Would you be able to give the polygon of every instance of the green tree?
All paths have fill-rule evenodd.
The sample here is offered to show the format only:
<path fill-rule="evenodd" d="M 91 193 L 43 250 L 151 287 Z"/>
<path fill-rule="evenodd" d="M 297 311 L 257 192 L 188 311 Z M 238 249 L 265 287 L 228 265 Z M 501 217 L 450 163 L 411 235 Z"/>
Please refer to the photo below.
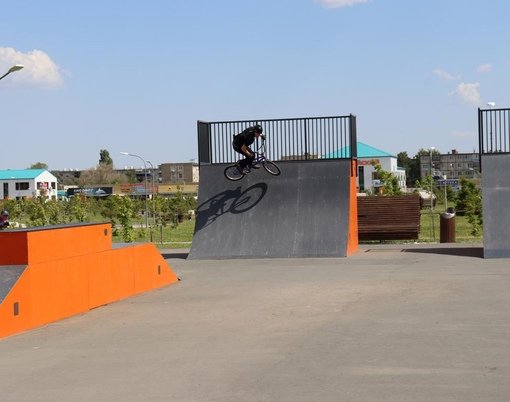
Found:
<path fill-rule="evenodd" d="M 30 166 L 30 169 L 41 169 L 48 170 L 48 165 L 46 163 L 40 162 L 36 162 Z"/>
<path fill-rule="evenodd" d="M 456 205 L 457 215 L 466 215 L 471 227 L 471 235 L 478 236 L 481 232 L 483 223 L 482 202 L 482 192 L 475 184 L 475 183 L 465 178 L 461 178 L 460 182 L 461 188 L 458 193 Z"/>
<path fill-rule="evenodd" d="M 397 154 L 397 165 L 402 168 L 404 168 L 406 173 L 406 177 L 409 178 L 413 162 L 413 159 L 409 157 L 408 153 L 406 151 L 402 151 Z"/>
<path fill-rule="evenodd" d="M 42 199 L 38 198 L 39 199 L 32 199 L 27 202 L 25 206 L 25 211 L 28 216 L 29 224 L 31 226 L 44 226 L 49 224 L 49 220 Z"/>
<path fill-rule="evenodd" d="M 109 151 L 105 149 L 101 149 L 100 152 L 99 166 L 100 165 L 113 167 L 113 161 L 111 157 L 110 156 Z"/>
<path fill-rule="evenodd" d="M 390 172 L 384 171 L 381 166 L 381 165 L 373 161 L 371 164 L 374 166 L 377 176 L 381 181 L 384 196 L 385 195 L 398 195 L 402 194 L 398 181 L 397 177 Z"/>
<path fill-rule="evenodd" d="M 67 212 L 69 217 L 70 217 L 71 221 L 85 222 L 89 220 L 89 211 L 90 209 L 88 203 L 87 197 L 83 196 L 73 196 L 68 203 L 68 208 Z"/>
<path fill-rule="evenodd" d="M 130 197 L 125 197 L 115 196 L 116 211 L 116 215 L 119 222 L 121 226 L 121 238 L 126 242 L 133 242 L 135 238 L 134 230 L 132 225 L 132 221 L 135 216 L 134 212 L 133 203 Z"/>
<path fill-rule="evenodd" d="M 55 225 L 58 224 L 69 223 L 68 217 L 64 211 L 64 204 L 56 200 L 50 200 L 43 204 L 45 211 L 49 224 Z"/>

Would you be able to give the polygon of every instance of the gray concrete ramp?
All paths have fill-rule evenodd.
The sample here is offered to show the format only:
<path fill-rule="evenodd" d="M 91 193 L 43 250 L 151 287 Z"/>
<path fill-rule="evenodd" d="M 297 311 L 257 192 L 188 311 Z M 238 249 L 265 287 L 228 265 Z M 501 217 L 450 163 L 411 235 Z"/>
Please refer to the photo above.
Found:
<path fill-rule="evenodd" d="M 0 265 L 0 305 L 4 300 L 9 293 L 12 288 L 26 268 L 26 265 Z"/>
<path fill-rule="evenodd" d="M 349 226 L 350 196 L 350 160 L 333 160 L 278 162 L 282 172 L 280 176 L 272 176 L 263 169 L 253 171 L 240 181 L 234 182 L 227 180 L 223 174 L 226 164 L 201 165 L 199 195 L 195 232 L 188 259 L 260 258 L 265 257 L 311 257 L 346 256 Z"/>
<path fill-rule="evenodd" d="M 510 159 L 508 154 L 491 154 L 482 156 L 483 176 L 482 186 L 483 214 L 484 246 L 484 258 L 510 258 L 510 176 L 503 173 L 509 171 L 510 167 Z"/>

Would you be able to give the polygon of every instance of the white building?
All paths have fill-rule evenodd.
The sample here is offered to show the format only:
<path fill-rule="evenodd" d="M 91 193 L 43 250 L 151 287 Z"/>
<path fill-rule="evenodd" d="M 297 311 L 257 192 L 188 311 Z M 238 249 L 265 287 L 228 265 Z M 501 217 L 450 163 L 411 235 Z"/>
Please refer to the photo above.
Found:
<path fill-rule="evenodd" d="M 47 170 L 43 169 L 24 169 L 22 170 L 0 170 L 0 200 L 7 199 L 16 199 L 42 197 L 53 199 L 57 199 L 57 178 Z"/>
<path fill-rule="evenodd" d="M 406 190 L 406 173 L 404 169 L 397 166 L 397 157 L 386 152 L 375 148 L 361 142 L 357 142 L 358 181 L 358 192 L 374 192 L 381 184 L 373 164 L 377 164 L 381 166 L 382 170 L 391 173 L 397 178 L 400 188 L 404 193 Z M 349 155 L 350 153 L 347 146 L 345 149 L 339 150 L 331 154 L 322 157 L 327 158 L 336 157 L 336 155 Z"/>

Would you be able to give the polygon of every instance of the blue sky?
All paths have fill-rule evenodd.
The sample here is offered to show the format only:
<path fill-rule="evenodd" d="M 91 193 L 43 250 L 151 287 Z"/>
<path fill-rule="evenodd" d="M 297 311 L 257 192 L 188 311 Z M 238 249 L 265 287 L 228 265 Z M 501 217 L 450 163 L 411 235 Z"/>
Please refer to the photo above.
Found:
<path fill-rule="evenodd" d="M 118 154 L 122 151 L 138 154 L 155 165 L 167 162 L 186 162 L 197 157 L 196 120 L 212 121 L 356 114 L 360 141 L 394 154 L 406 150 L 411 157 L 421 148 L 434 147 L 445 153 L 454 148 L 461 152 L 477 151 L 477 108 L 494 101 L 497 107 L 509 107 L 510 71 L 509 23 L 510 3 L 506 0 L 156 0 L 137 1 L 127 0 L 21 0 L 3 3 L 0 15 L 0 76 L 16 63 L 26 67 L 0 80 L 0 128 L 2 135 L 1 169 L 25 168 L 36 162 L 48 163 L 50 169 L 89 168 L 98 164 L 100 149 L 108 149 L 116 167 L 139 166 L 140 160 Z"/>

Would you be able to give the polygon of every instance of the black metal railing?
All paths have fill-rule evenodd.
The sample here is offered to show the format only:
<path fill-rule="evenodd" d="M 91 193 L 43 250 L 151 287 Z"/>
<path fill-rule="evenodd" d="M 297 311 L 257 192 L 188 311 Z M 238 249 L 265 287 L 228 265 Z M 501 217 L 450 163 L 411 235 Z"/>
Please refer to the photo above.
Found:
<path fill-rule="evenodd" d="M 231 163 L 239 159 L 240 155 L 235 152 L 232 147 L 233 136 L 253 125 L 258 124 L 262 126 L 267 139 L 266 157 L 271 160 L 304 160 L 353 158 L 357 156 L 356 141 L 356 118 L 353 114 L 346 116 L 296 118 L 286 119 L 254 120 L 234 121 L 208 122 L 198 121 L 198 137 L 199 159 L 200 164 L 208 164 Z M 258 148 L 257 141 L 251 148 Z"/>
<path fill-rule="evenodd" d="M 510 109 L 478 109 L 479 139 L 479 150 L 481 154 L 510 153 Z"/>

